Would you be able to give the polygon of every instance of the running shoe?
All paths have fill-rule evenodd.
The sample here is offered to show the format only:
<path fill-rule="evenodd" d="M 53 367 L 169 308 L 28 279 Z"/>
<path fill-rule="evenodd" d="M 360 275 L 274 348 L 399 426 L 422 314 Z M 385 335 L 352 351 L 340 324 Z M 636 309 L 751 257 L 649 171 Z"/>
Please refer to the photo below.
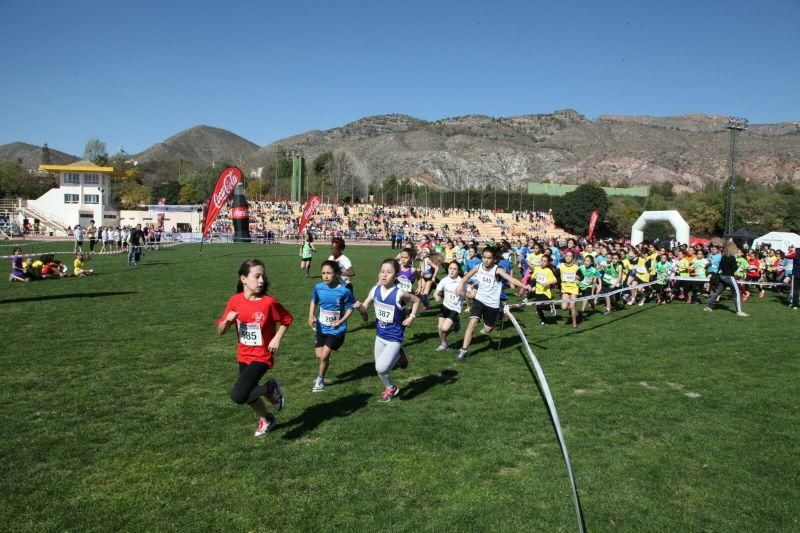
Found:
<path fill-rule="evenodd" d="M 401 348 L 400 351 L 400 355 L 398 360 L 396 366 L 402 369 L 406 369 L 408 366 L 409 362 L 407 357 L 403 348 Z"/>
<path fill-rule="evenodd" d="M 314 385 L 312 389 L 312 392 L 321 392 L 325 390 L 325 382 L 323 377 L 317 377 L 314 383 Z"/>
<path fill-rule="evenodd" d="M 547 326 L 546 322 L 542 321 L 540 322 L 540 326 L 544 327 Z"/>
<path fill-rule="evenodd" d="M 741 312 L 737 312 L 737 316 L 745 317 L 749 317 L 750 315 L 746 313 L 739 311 Z"/>
<path fill-rule="evenodd" d="M 438 352 L 440 351 L 443 351 L 449 348 L 449 345 L 446 343 L 442 344 L 441 344 L 434 350 Z"/>
<path fill-rule="evenodd" d="M 605 315 L 611 314 L 612 310 L 611 308 L 606 308 L 603 313 Z"/>
<path fill-rule="evenodd" d="M 267 418 L 261 417 L 259 420 L 254 436 L 260 438 L 266 436 L 270 429 L 275 425 L 276 421 L 276 417 L 269 412 Z"/>
<path fill-rule="evenodd" d="M 396 397 L 399 393 L 399 389 L 396 385 L 385 389 L 381 396 L 381 397 L 378 401 L 382 403 L 386 403 L 390 402 L 392 398 Z"/>
<path fill-rule="evenodd" d="M 744 301 L 748 301 L 746 300 L 750 297 L 750 293 L 749 291 L 745 291 L 743 296 L 742 299 Z"/>
<path fill-rule="evenodd" d="M 709 307 L 706 307 L 705 306 L 704 311 L 708 312 L 712 312 L 713 310 L 713 309 Z"/>
<path fill-rule="evenodd" d="M 576 329 L 578 328 L 578 324 L 573 323 L 572 326 L 571 324 L 572 329 Z"/>
<path fill-rule="evenodd" d="M 557 315 L 557 311 L 554 305 L 551 304 L 550 307 L 550 312 L 551 316 L 555 316 Z"/>
<path fill-rule="evenodd" d="M 268 400 L 275 408 L 278 411 L 282 410 L 285 404 L 285 399 L 280 386 L 276 379 L 272 378 L 267 383 L 267 392 L 266 396 Z"/>
<path fill-rule="evenodd" d="M 459 351 L 456 357 L 455 356 L 455 360 L 460 361 L 464 360 L 467 356 L 467 350 L 462 348 L 463 349 L 459 349 Z"/>

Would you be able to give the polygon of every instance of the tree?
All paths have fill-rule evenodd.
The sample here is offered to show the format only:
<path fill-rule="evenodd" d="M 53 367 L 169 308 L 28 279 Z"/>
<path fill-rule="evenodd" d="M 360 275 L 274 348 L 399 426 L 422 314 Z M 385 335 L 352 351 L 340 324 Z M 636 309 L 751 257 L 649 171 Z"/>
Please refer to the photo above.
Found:
<path fill-rule="evenodd" d="M 339 203 L 339 193 L 341 188 L 348 183 L 348 179 L 353 179 L 352 172 L 352 164 L 348 155 L 342 151 L 334 152 L 330 164 L 330 174 L 335 190 L 336 203 Z"/>
<path fill-rule="evenodd" d="M 47 143 L 45 143 L 41 151 L 41 164 L 48 165 L 52 164 L 52 158 L 50 150 Z"/>
<path fill-rule="evenodd" d="M 698 201 L 691 209 L 688 213 L 687 222 L 691 229 L 692 233 L 700 235 L 712 235 L 716 233 L 722 222 L 723 217 L 719 205 L 715 205 L 702 201 Z"/>
<path fill-rule="evenodd" d="M 199 204 L 201 199 L 199 191 L 191 184 L 186 184 L 181 186 L 179 194 L 179 204 Z"/>
<path fill-rule="evenodd" d="M 166 181 L 155 185 L 152 189 L 152 193 L 155 200 L 159 202 L 161 198 L 164 198 L 165 204 L 172 205 L 179 203 L 179 197 L 181 185 L 178 181 Z"/>
<path fill-rule="evenodd" d="M 251 200 L 256 199 L 263 195 L 265 191 L 260 180 L 256 178 L 257 179 L 250 179 L 247 183 L 245 187 L 245 195 L 247 199 Z"/>
<path fill-rule="evenodd" d="M 609 209 L 609 200 L 604 190 L 596 185 L 585 184 L 578 186 L 575 190 L 564 195 L 561 201 L 554 205 L 553 210 L 554 221 L 558 226 L 571 233 L 578 235 L 586 235 L 588 232 L 589 220 L 592 212 L 596 210 L 599 214 L 598 223 L 602 222 Z"/>
<path fill-rule="evenodd" d="M 92 138 L 86 143 L 83 157 L 87 160 L 91 161 L 99 165 L 107 163 L 108 159 L 108 155 L 106 149 L 106 144 L 97 138 Z"/>
<path fill-rule="evenodd" d="M 129 187 L 128 190 L 121 195 L 120 202 L 122 207 L 135 208 L 150 204 L 151 198 L 151 187 L 136 184 Z"/>

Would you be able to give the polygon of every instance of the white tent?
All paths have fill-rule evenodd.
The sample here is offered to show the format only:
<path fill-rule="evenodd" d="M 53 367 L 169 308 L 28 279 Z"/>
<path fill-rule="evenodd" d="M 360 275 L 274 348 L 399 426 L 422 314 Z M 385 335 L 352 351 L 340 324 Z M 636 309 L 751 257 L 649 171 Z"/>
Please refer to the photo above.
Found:
<path fill-rule="evenodd" d="M 770 232 L 754 240 L 753 247 L 755 249 L 759 248 L 762 244 L 769 244 L 774 249 L 786 252 L 789 245 L 793 245 L 797 248 L 800 248 L 800 235 L 795 233 L 781 232 Z"/>

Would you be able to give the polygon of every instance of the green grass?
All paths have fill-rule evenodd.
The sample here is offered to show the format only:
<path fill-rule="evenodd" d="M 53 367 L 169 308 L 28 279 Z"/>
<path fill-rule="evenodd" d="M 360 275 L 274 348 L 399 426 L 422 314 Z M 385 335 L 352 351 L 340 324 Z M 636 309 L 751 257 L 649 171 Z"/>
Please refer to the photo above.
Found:
<path fill-rule="evenodd" d="M 331 386 L 322 394 L 310 393 L 316 370 L 311 329 L 305 323 L 312 280 L 300 275 L 295 247 L 234 245 L 188 246 L 147 254 L 139 268 L 128 269 L 122 256 L 96 256 L 97 277 L 6 285 L 0 290 L 0 320 L 3 336 L 0 358 L 0 520 L 8 530 L 436 530 L 572 531 L 576 527 L 567 478 L 552 428 L 512 328 L 504 328 L 501 352 L 483 336 L 476 339 L 472 358 L 455 364 L 452 352 L 437 353 L 433 311 L 417 321 L 407 334 L 410 369 L 393 373 L 404 394 L 387 406 L 376 401 L 382 388 L 372 366 L 373 331 L 354 318 L 345 346 L 331 360 Z M 713 315 L 684 304 L 631 309 L 607 316 L 595 313 L 576 333 L 562 323 L 541 329 L 530 311 L 518 315 L 546 373 L 560 415 L 590 530 L 798 530 L 798 400 L 800 394 L 797 338 L 799 316 L 770 295 L 745 304 L 751 318 L 736 317 L 728 300 Z M 254 255 L 266 260 L 273 293 L 295 316 L 273 369 L 289 400 L 276 429 L 263 441 L 251 437 L 256 422 L 250 410 L 232 403 L 228 395 L 236 374 L 234 337 L 217 335 L 213 324 L 234 289 L 239 263 Z M 357 297 L 363 298 L 389 248 L 351 247 Z"/>

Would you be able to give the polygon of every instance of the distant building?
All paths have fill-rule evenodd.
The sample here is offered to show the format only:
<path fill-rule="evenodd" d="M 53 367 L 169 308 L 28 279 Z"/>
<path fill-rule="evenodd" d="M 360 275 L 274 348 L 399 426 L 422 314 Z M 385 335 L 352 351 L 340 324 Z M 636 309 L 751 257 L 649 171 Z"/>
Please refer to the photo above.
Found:
<path fill-rule="evenodd" d="M 100 167 L 89 161 L 81 160 L 68 165 L 40 165 L 39 170 L 59 173 L 59 186 L 48 191 L 36 200 L 29 200 L 27 204 L 40 218 L 47 219 L 62 226 L 88 225 L 90 220 L 95 220 L 96 226 L 117 226 L 119 222 L 119 211 L 111 202 L 111 175 L 114 171 L 114 167 Z"/>

